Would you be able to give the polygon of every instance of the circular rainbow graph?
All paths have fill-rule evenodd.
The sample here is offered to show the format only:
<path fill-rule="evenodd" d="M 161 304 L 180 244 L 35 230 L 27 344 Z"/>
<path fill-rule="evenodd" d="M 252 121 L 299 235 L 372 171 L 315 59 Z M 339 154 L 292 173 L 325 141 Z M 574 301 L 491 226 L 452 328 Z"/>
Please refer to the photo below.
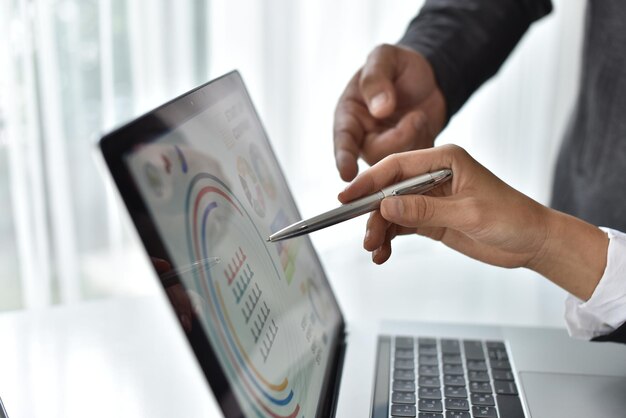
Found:
<path fill-rule="evenodd" d="M 189 255 L 192 262 L 220 257 L 221 263 L 210 266 L 208 261 L 194 272 L 195 285 L 208 303 L 210 317 L 203 321 L 232 386 L 246 404 L 248 411 L 260 417 L 289 418 L 298 416 L 301 407 L 279 356 L 284 355 L 279 344 L 281 330 L 279 320 L 281 286 L 285 285 L 265 245 L 264 240 L 241 203 L 224 182 L 209 173 L 200 173 L 191 180 L 186 197 L 186 223 Z"/>

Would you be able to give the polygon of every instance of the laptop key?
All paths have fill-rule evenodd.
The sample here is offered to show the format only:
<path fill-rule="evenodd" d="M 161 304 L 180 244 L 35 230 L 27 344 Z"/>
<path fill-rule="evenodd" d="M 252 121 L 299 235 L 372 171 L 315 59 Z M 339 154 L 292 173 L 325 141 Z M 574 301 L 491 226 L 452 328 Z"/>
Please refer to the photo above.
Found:
<path fill-rule="evenodd" d="M 440 400 L 442 399 L 441 390 L 438 388 L 431 388 L 421 387 L 420 389 L 419 387 L 418 395 L 419 399 L 433 399 Z"/>
<path fill-rule="evenodd" d="M 439 362 L 438 363 L 438 359 L 436 356 L 432 356 L 420 355 L 418 359 L 418 361 L 419 365 L 432 366 L 438 366 Z"/>
<path fill-rule="evenodd" d="M 418 354 L 420 355 L 424 355 L 437 356 L 438 352 L 436 346 L 419 346 L 418 350 Z"/>
<path fill-rule="evenodd" d="M 488 370 L 487 365 L 485 361 L 471 361 L 471 360 L 467 362 L 467 367 L 468 371 L 486 371 Z"/>
<path fill-rule="evenodd" d="M 418 345 L 421 346 L 436 346 L 437 344 L 436 340 L 435 338 L 425 337 L 419 337 L 418 340 Z"/>
<path fill-rule="evenodd" d="M 446 414 L 446 418 L 471 418 L 469 412 L 461 411 L 447 411 Z"/>
<path fill-rule="evenodd" d="M 460 354 L 460 344 L 458 340 L 448 339 L 442 339 L 441 342 L 441 350 L 443 354 L 453 354 L 457 355 Z"/>
<path fill-rule="evenodd" d="M 439 413 L 443 412 L 443 408 L 441 400 L 420 399 L 418 405 L 419 411 L 422 412 L 439 412 Z"/>
<path fill-rule="evenodd" d="M 498 370 L 494 369 L 493 371 L 492 369 L 492 375 L 494 380 L 513 381 L 514 379 L 513 373 L 510 371 L 502 370 Z"/>
<path fill-rule="evenodd" d="M 443 415 L 438 413 L 424 413 L 420 412 L 418 416 L 420 418 L 443 418 Z"/>
<path fill-rule="evenodd" d="M 473 416 L 476 418 L 497 418 L 497 413 L 495 408 L 491 407 L 473 406 L 472 409 Z M 509 418 L 509 417 L 505 415 L 501 415 L 505 418 Z"/>
<path fill-rule="evenodd" d="M 443 355 L 442 359 L 444 364 L 461 365 L 462 365 L 462 359 L 460 355 Z"/>
<path fill-rule="evenodd" d="M 395 369 L 408 370 L 413 370 L 414 368 L 414 364 L 413 360 L 407 360 L 401 359 L 395 361 L 394 366 Z"/>
<path fill-rule="evenodd" d="M 444 386 L 444 393 L 446 398 L 467 398 L 467 391 L 465 387 L 448 386 Z"/>
<path fill-rule="evenodd" d="M 471 394 L 471 400 L 473 405 L 478 406 L 495 406 L 495 403 L 493 395 L 489 394 L 482 394 L 475 393 Z"/>
<path fill-rule="evenodd" d="M 493 393 L 490 383 L 484 382 L 470 382 L 470 386 L 469 384 L 471 394 L 472 393 L 478 393 L 489 394 Z"/>
<path fill-rule="evenodd" d="M 393 376 L 394 380 L 398 380 L 413 381 L 415 380 L 415 375 L 414 371 L 410 370 L 404 370 L 400 369 L 398 370 L 394 370 Z"/>
<path fill-rule="evenodd" d="M 463 344 L 465 352 L 465 356 L 467 360 L 485 360 L 485 356 L 482 345 L 481 341 L 467 340 L 463 340 Z"/>
<path fill-rule="evenodd" d="M 469 371 L 468 374 L 468 378 L 470 382 L 489 382 L 490 380 L 489 375 L 487 372 L 483 371 Z"/>
<path fill-rule="evenodd" d="M 510 363 L 506 360 L 494 360 L 489 362 L 492 369 L 507 370 L 511 370 L 511 368 Z"/>
<path fill-rule="evenodd" d="M 416 401 L 416 398 L 415 393 L 403 392 L 393 392 L 392 395 L 392 403 L 397 404 L 408 404 L 415 405 Z"/>
<path fill-rule="evenodd" d="M 497 396 L 497 402 L 501 417 L 512 418 L 524 418 L 524 414 L 522 406 L 519 397 L 515 396 Z"/>
<path fill-rule="evenodd" d="M 415 383 L 412 381 L 394 381 L 392 386 L 393 390 L 393 391 L 402 392 L 409 392 L 414 393 L 415 391 Z"/>
<path fill-rule="evenodd" d="M 505 350 L 505 346 L 504 342 L 500 341 L 487 341 L 485 344 L 487 348 L 487 349 L 504 350 Z"/>
<path fill-rule="evenodd" d="M 435 377 L 439 377 L 439 368 L 434 366 L 419 366 L 418 370 L 419 376 Z"/>
<path fill-rule="evenodd" d="M 464 370 L 462 366 L 458 365 L 444 364 L 443 369 L 444 374 L 455 375 L 464 375 Z"/>
<path fill-rule="evenodd" d="M 517 395 L 518 393 L 516 386 L 514 382 L 506 381 L 494 381 L 494 388 L 496 393 L 500 395 Z"/>
<path fill-rule="evenodd" d="M 419 387 L 440 388 L 441 384 L 440 379 L 437 377 L 420 376 L 418 380 L 418 385 Z"/>
<path fill-rule="evenodd" d="M 500 360 L 508 360 L 508 355 L 506 351 L 504 350 L 499 350 L 495 353 L 497 353 L 497 358 Z"/>
<path fill-rule="evenodd" d="M 463 376 L 455 375 L 444 375 L 444 385 L 449 386 L 460 386 L 465 387 L 466 384 L 465 379 Z"/>
<path fill-rule="evenodd" d="M 503 350 L 488 350 L 488 355 L 491 360 L 508 360 L 508 354 Z"/>
<path fill-rule="evenodd" d="M 465 411 L 469 411 L 469 402 L 465 399 L 447 399 L 446 398 L 445 403 L 446 410 Z"/>
<path fill-rule="evenodd" d="M 397 350 L 399 348 L 404 349 L 410 349 L 412 350 L 414 346 L 414 339 L 411 337 L 396 336 L 395 341 L 395 346 Z"/>
<path fill-rule="evenodd" d="M 412 360 L 414 359 L 414 355 L 413 350 L 407 349 L 396 349 L 395 354 L 395 358 L 398 359 L 408 359 Z"/>
<path fill-rule="evenodd" d="M 391 416 L 396 417 L 416 417 L 416 409 L 414 405 L 398 404 L 393 404 L 391 407 Z"/>

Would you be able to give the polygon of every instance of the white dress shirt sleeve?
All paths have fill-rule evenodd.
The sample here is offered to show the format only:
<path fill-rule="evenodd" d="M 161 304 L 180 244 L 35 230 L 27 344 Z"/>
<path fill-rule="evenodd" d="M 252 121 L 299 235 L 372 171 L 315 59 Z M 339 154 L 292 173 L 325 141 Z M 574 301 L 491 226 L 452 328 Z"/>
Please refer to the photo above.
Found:
<path fill-rule="evenodd" d="M 626 233 L 621 232 L 607 228 L 600 228 L 608 234 L 609 242 L 606 269 L 590 299 L 585 302 L 570 294 L 565 300 L 565 319 L 570 336 L 588 340 L 598 336 L 608 334 L 621 326 L 626 320 Z"/>

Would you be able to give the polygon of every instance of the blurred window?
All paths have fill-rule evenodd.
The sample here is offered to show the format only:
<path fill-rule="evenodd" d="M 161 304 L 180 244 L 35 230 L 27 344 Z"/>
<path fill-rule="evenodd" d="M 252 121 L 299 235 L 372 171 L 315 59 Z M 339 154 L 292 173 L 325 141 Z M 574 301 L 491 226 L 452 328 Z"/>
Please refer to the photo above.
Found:
<path fill-rule="evenodd" d="M 335 103 L 351 76 L 376 44 L 396 41 L 422 4 L 422 0 L 270 1 L 235 0 L 0 0 L 0 173 L 0 310 L 35 307 L 117 295 L 142 294 L 153 280 L 128 219 L 107 178 L 99 170 L 95 144 L 101 133 L 233 68 L 241 70 L 304 216 L 335 206 L 335 195 L 344 186 L 336 173 L 332 151 L 332 120 Z M 559 0 L 554 14 L 533 27 L 496 77 L 480 90 L 448 127 L 439 142 L 458 142 L 503 179 L 543 202 L 548 199 L 553 160 L 576 91 L 584 0 Z M 312 238 L 320 251 L 360 249 L 363 220 L 346 224 L 341 235 L 321 231 Z M 411 240 L 397 245 L 425 245 L 425 241 Z"/>

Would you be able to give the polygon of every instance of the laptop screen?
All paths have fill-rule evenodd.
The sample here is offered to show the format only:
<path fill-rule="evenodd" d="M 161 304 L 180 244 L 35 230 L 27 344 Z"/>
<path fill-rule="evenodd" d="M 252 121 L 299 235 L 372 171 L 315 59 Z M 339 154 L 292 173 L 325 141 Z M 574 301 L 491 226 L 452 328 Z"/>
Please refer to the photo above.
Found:
<path fill-rule="evenodd" d="M 129 137 L 134 144 L 121 152 L 121 162 L 134 187 L 128 191 L 120 188 L 176 314 L 198 357 L 210 350 L 211 356 L 200 361 L 205 369 L 220 371 L 224 381 L 216 384 L 207 376 L 227 416 L 266 417 L 311 417 L 319 414 L 320 401 L 342 318 L 313 247 L 306 236 L 273 244 L 265 241 L 270 234 L 301 219 L 260 122 L 238 73 L 234 72 L 168 104 L 136 122 L 131 134 L 113 133 L 102 141 L 116 141 L 115 137 Z M 125 194 L 138 193 L 145 216 L 136 215 Z M 209 341 L 203 350 L 201 340 Z"/>

